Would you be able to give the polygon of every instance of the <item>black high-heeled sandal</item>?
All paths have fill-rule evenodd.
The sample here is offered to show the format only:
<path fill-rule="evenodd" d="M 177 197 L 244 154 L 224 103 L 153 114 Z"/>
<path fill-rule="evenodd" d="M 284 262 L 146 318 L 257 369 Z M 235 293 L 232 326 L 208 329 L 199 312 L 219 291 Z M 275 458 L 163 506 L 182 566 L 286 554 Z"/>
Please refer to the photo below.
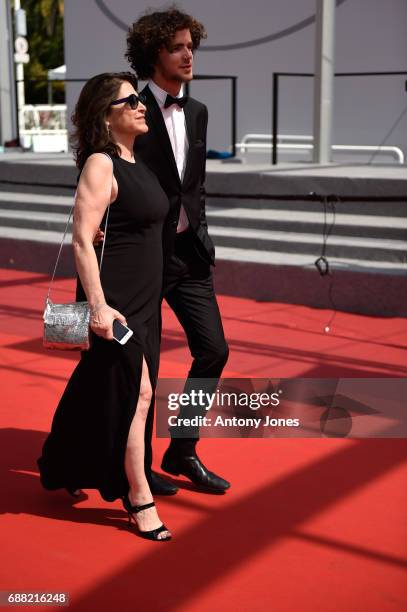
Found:
<path fill-rule="evenodd" d="M 155 503 L 153 502 L 138 506 L 132 506 L 128 496 L 122 498 L 123 505 L 128 514 L 129 526 L 131 526 L 132 519 L 135 523 L 139 534 L 143 537 L 150 540 L 159 541 L 166 541 L 170 540 L 172 536 L 170 535 L 166 537 L 159 538 L 158 535 L 164 531 L 169 531 L 164 524 L 157 528 L 149 531 L 143 531 L 139 529 L 136 519 L 133 517 L 133 513 L 136 514 L 141 511 L 155 506 Z"/>

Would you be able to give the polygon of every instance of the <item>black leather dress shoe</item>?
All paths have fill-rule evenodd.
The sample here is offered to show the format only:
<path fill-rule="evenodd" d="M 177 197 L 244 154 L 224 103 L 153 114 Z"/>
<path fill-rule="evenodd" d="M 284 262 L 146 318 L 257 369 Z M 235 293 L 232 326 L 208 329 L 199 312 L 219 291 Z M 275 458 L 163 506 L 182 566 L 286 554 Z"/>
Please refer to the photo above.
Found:
<path fill-rule="evenodd" d="M 184 456 L 174 453 L 168 448 L 164 455 L 161 468 L 166 472 L 177 476 L 181 474 L 187 477 L 196 485 L 210 491 L 217 492 L 224 492 L 230 488 L 230 483 L 207 469 L 200 460 L 197 455 Z"/>
<path fill-rule="evenodd" d="M 176 486 L 158 474 L 157 472 L 151 471 L 150 475 L 147 479 L 152 493 L 154 495 L 173 495 L 177 493 L 178 489 Z"/>

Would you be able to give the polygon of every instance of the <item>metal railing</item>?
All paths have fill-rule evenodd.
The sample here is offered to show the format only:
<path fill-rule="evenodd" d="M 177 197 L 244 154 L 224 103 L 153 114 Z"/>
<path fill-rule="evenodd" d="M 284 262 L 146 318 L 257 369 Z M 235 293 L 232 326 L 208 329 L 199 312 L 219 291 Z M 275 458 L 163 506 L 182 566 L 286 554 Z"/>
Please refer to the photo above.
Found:
<path fill-rule="evenodd" d="M 400 147 L 387 145 L 386 146 L 366 145 L 332 145 L 332 151 L 342 151 L 350 153 L 379 153 L 390 156 L 400 164 L 405 164 L 405 156 L 403 151 Z M 313 136 L 309 135 L 285 135 L 279 134 L 277 137 L 277 149 L 289 153 L 295 153 L 300 150 L 312 152 L 314 147 L 313 142 Z M 243 155 L 248 150 L 252 150 L 255 152 L 262 152 L 271 150 L 273 146 L 273 136 L 270 134 L 261 134 L 249 133 L 244 136 L 241 142 L 236 143 L 236 146 Z M 287 143 L 283 141 L 292 141 Z"/>
<path fill-rule="evenodd" d="M 237 76 L 227 75 L 195 75 L 192 81 L 209 80 L 229 80 L 231 84 L 231 111 L 230 115 L 231 119 L 231 142 L 230 146 L 232 153 L 232 157 L 236 156 L 237 121 Z M 48 91 L 54 82 L 61 83 L 84 83 L 89 79 L 64 78 L 66 79 L 28 79 L 23 82 L 42 82 L 47 83 Z M 186 93 L 189 95 L 191 84 L 186 82 Z M 19 82 L 23 81 L 16 81 L 16 87 Z"/>
<path fill-rule="evenodd" d="M 314 77 L 314 73 L 302 73 L 280 72 L 272 73 L 272 148 L 271 146 L 272 154 L 271 161 L 273 165 L 277 165 L 278 133 L 279 105 L 279 89 L 280 77 Z M 407 75 L 407 71 L 388 71 L 384 72 L 351 72 L 335 73 L 334 77 L 388 76 L 394 76 Z"/>
<path fill-rule="evenodd" d="M 231 84 L 231 147 L 232 157 L 236 157 L 236 148 L 237 126 L 237 77 L 228 75 L 195 75 L 192 82 L 194 81 L 205 80 L 230 80 Z M 186 91 L 189 96 L 190 89 L 190 83 L 186 83 Z"/>

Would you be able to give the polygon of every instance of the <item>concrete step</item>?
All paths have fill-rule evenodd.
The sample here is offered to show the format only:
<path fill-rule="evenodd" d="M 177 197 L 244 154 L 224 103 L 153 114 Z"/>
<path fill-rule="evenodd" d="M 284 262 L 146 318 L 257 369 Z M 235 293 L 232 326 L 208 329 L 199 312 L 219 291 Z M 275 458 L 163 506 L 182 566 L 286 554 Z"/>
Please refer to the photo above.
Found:
<path fill-rule="evenodd" d="M 315 259 L 321 255 L 321 241 L 316 241 L 315 236 L 309 235 L 302 235 L 303 242 L 298 243 L 299 235 L 274 232 L 246 231 L 213 227 L 210 231 L 215 243 L 217 259 L 221 259 L 239 262 L 250 262 L 264 265 L 314 267 Z M 329 241 L 335 238 L 330 236 L 326 253 L 332 269 L 360 271 L 369 274 L 407 274 L 407 259 L 403 243 L 396 241 L 360 240 L 365 246 L 358 249 L 354 256 L 354 239 L 342 239 L 339 245 L 330 245 Z M 49 214 L 47 218 L 42 229 L 35 229 L 24 227 L 6 226 L 0 227 L 0 241 L 16 241 L 16 247 L 24 242 L 49 244 L 55 251 L 55 257 L 62 238 L 62 231 L 54 231 L 47 228 Z M 71 234 L 66 237 L 64 248 L 70 250 Z M 270 242 L 269 237 L 272 233 L 272 241 L 278 248 L 264 249 Z M 260 244 L 261 248 L 249 247 L 251 240 Z M 396 249 L 389 252 L 388 243 Z M 247 238 L 250 233 L 255 236 L 251 239 Z M 2 259 L 9 255 L 5 252 Z M 276 241 L 276 234 L 280 242 Z M 246 236 L 242 239 L 241 233 Z"/>
<path fill-rule="evenodd" d="M 239 209 L 287 211 L 295 214 L 299 211 L 323 214 L 324 205 L 320 202 L 296 200 L 292 201 L 265 199 L 254 199 L 242 197 L 223 198 L 210 196 L 215 191 L 207 186 L 207 206 L 216 209 Z M 368 202 L 336 202 L 335 207 L 337 214 L 343 213 L 348 214 L 363 215 L 407 217 L 407 192 L 402 202 L 377 202 L 373 200 Z M 52 184 L 17 182 L 4 182 L 0 180 L 0 196 L 4 193 L 26 193 L 73 197 L 75 190 L 75 182 L 70 186 L 66 185 Z M 332 206 L 328 205 L 328 211 Z M 2 165 L 0 162 L 0 170 Z"/>
<path fill-rule="evenodd" d="M 217 246 L 217 263 L 214 272 L 216 290 L 221 294 L 238 296 L 267 301 L 271 300 L 291 304 L 304 304 L 314 307 L 341 310 L 378 316 L 407 316 L 405 301 L 400 297 L 407 294 L 407 264 L 398 262 L 370 261 L 354 260 L 350 258 L 336 258 L 330 260 L 332 275 L 321 278 L 316 269 L 313 256 L 301 254 L 260 251 L 254 249 L 221 247 Z M 0 267 L 51 274 L 59 248 L 61 234 L 55 232 L 4 227 L 0 237 Z M 63 248 L 58 273 L 60 277 L 71 277 L 76 275 L 71 245 L 67 243 Z"/>
<path fill-rule="evenodd" d="M 34 213 L 39 212 L 55 212 L 63 214 L 68 214 L 71 207 L 74 201 L 74 191 L 70 194 L 64 195 L 27 192 L 0 191 L 0 210 L 21 210 Z"/>
<path fill-rule="evenodd" d="M 309 164 L 270 168 L 270 170 L 260 169 L 250 171 L 250 166 L 234 164 L 229 167 L 223 165 L 222 171 L 215 172 L 216 166 L 207 166 L 206 192 L 211 196 L 206 200 L 210 204 L 220 207 L 265 208 L 320 212 L 324 210 L 322 201 L 302 200 L 303 196 L 314 192 L 322 196 L 333 194 L 337 197 L 345 197 L 347 201 L 336 200 L 335 207 L 337 211 L 355 214 L 370 214 L 386 216 L 407 216 L 407 171 L 403 166 L 384 172 L 384 168 L 341 164 L 331 164 L 316 168 Z M 295 197 L 298 194 L 298 200 L 280 200 L 279 196 Z M 361 198 L 368 201 L 357 201 Z"/>
<path fill-rule="evenodd" d="M 303 211 L 319 213 L 323 213 L 324 209 L 323 203 L 316 201 L 293 200 L 263 199 L 260 197 L 255 199 L 242 197 L 215 197 L 209 195 L 206 200 L 208 205 L 218 208 L 238 208 L 259 209 L 288 210 L 295 214 L 299 211 Z M 335 203 L 335 209 L 337 213 L 350 213 L 358 215 L 396 216 L 403 217 L 407 217 L 407 195 L 405 195 L 405 201 L 387 202 L 370 200 L 366 202 L 350 201 L 343 202 L 339 201 Z M 327 210 L 333 210 L 329 204 Z M 208 194 L 213 193 L 208 190 Z"/>
<path fill-rule="evenodd" d="M 289 210 L 234 208 L 224 208 L 207 207 L 207 218 L 210 226 L 219 226 L 287 232 L 312 233 L 322 235 L 324 228 L 324 212 L 300 211 L 293 212 Z M 73 202 L 73 195 L 59 195 L 34 193 L 8 192 L 0 192 L 0 211 L 26 211 L 25 220 L 21 227 L 35 227 L 38 220 L 39 228 L 44 219 L 39 213 L 49 213 L 50 224 L 48 229 L 64 229 L 61 224 L 52 226 L 52 222 L 59 221 L 65 223 L 63 217 L 52 217 L 53 213 L 68 215 Z M 327 221 L 328 227 L 334 222 L 332 233 L 339 236 L 355 236 L 399 240 L 403 240 L 407 235 L 407 217 L 348 214 L 343 212 L 336 215 L 334 220 L 332 213 L 327 214 Z M 7 225 L 14 225 L 15 221 L 7 221 L 7 215 L 2 214 L 0 224 Z M 18 215 L 12 214 L 9 218 L 18 219 Z"/>
<path fill-rule="evenodd" d="M 258 263 L 264 265 L 283 266 L 296 266 L 314 269 L 315 256 L 311 254 L 275 251 L 267 251 L 256 249 L 216 246 L 216 260 L 229 260 L 239 262 L 245 262 Z M 378 261 L 364 260 L 348 257 L 336 257 L 330 262 L 333 269 L 349 270 L 363 272 L 390 274 L 407 274 L 407 261 Z M 61 232 L 10 227 L 2 227 L 0 235 L 0 240 L 11 240 L 16 241 L 17 245 L 24 242 L 48 244 L 54 248 L 56 256 L 62 237 Z M 70 237 L 67 236 L 65 246 L 70 250 Z"/>
<path fill-rule="evenodd" d="M 326 195 L 334 193 L 338 196 L 354 196 L 372 199 L 364 202 L 350 201 L 337 201 L 335 205 L 336 211 L 354 214 L 407 217 L 407 174 L 405 167 L 395 168 L 368 167 L 361 165 L 331 164 L 322 168 L 314 168 L 309 164 L 281 166 L 275 168 L 265 165 L 256 166 L 236 164 L 225 164 L 208 162 L 206 178 L 207 204 L 219 207 L 284 210 L 322 212 L 323 204 L 319 201 L 302 201 L 302 197 L 311 192 Z M 75 188 L 78 172 L 71 158 L 71 154 L 62 155 L 36 154 L 20 154 L 15 156 L 0 156 L 0 191 L 5 190 L 11 191 L 15 189 L 64 195 Z M 288 196 L 298 195 L 298 200 L 290 200 L 268 199 L 273 196 Z M 381 197 L 389 201 L 375 201 L 374 197 Z M 392 197 L 402 198 L 402 201 L 390 201 Z M 223 194 L 229 197 L 220 197 L 215 194 Z"/>
<path fill-rule="evenodd" d="M 405 168 L 358 167 L 344 164 L 321 166 L 284 164 L 277 167 L 230 164 L 210 160 L 207 165 L 206 185 L 209 227 L 216 244 L 217 264 L 215 270 L 215 282 L 218 293 L 292 304 L 304 304 L 315 307 L 342 310 L 380 316 L 406 316 L 407 275 L 406 248 L 403 242 L 407 215 L 407 173 Z M 0 156 L 0 267 L 51 273 L 55 262 L 68 212 L 72 204 L 78 173 L 69 154 L 21 154 Z M 352 196 L 353 200 L 326 205 L 328 224 L 334 207 L 336 212 L 335 228 L 328 240 L 327 254 L 333 274 L 321 278 L 313 264 L 321 252 L 324 214 L 324 204 L 319 201 L 303 201 L 303 196 L 313 191 L 325 195 Z M 70 237 L 66 238 L 58 271 L 58 276 L 75 276 L 75 271 Z M 368 199 L 362 202 L 355 201 L 359 197 Z M 289 196 L 289 201 L 280 197 Z"/>
<path fill-rule="evenodd" d="M 235 228 L 231 222 L 228 227 L 211 225 L 210 232 L 216 246 L 245 248 L 271 252 L 276 251 L 288 253 L 292 252 L 320 256 L 323 241 L 321 235 L 307 233 L 263 230 L 247 228 Z M 330 235 L 327 242 L 326 255 L 330 257 L 349 257 L 355 259 L 375 261 L 398 261 L 403 262 L 407 260 L 406 244 L 404 241 L 378 238 L 366 238 Z M 28 211 L 0 210 L 0 228 L 11 227 L 53 232 L 60 236 L 66 227 L 67 215 L 52 212 L 39 212 L 27 214 Z M 71 223 L 67 231 L 71 233 Z"/>
<path fill-rule="evenodd" d="M 30 185 L 23 183 L 9 183 L 0 181 L 0 196 L 4 193 L 20 193 L 24 195 L 33 194 L 58 195 L 73 197 L 75 192 L 75 186 L 67 187 L 52 185 L 47 186 L 43 185 Z"/>
<path fill-rule="evenodd" d="M 25 210 L 0 210 L 0 233 L 3 227 L 9 227 L 24 228 L 34 230 L 47 230 L 59 233 L 64 231 L 68 218 L 68 214 L 63 214 L 52 212 L 37 212 L 33 213 Z M 72 220 L 70 222 L 68 231 L 71 232 Z"/>
<path fill-rule="evenodd" d="M 277 210 L 267 209 L 223 208 L 207 207 L 207 218 L 210 225 L 245 228 L 306 233 L 315 233 L 322 235 L 324 228 L 324 212 L 296 211 L 294 215 L 290 210 L 283 209 Z M 335 217 L 329 213 L 326 218 L 328 229 L 333 222 L 332 234 L 344 236 L 355 236 L 375 238 L 386 238 L 403 240 L 407 238 L 407 218 L 390 216 L 384 217 L 373 215 L 362 215 L 339 213 Z"/>
<path fill-rule="evenodd" d="M 229 216 L 223 219 L 229 219 L 228 227 L 211 224 L 210 231 L 216 245 L 230 247 L 240 247 L 265 251 L 272 251 L 306 253 L 313 255 L 321 254 L 322 236 L 322 226 L 319 233 L 302 232 L 296 231 L 298 227 L 286 226 L 292 231 L 279 231 L 239 227 L 234 217 Z M 404 240 L 396 239 L 370 237 L 341 236 L 331 234 L 328 239 L 326 252 L 327 256 L 336 257 L 366 258 L 377 261 L 404 261 L 406 254 L 406 244 Z M 34 212 L 23 210 L 0 210 L 0 228 L 11 227 L 60 233 L 64 231 L 67 219 L 67 214 L 52 212 Z M 372 219 L 372 226 L 380 237 L 380 230 Z M 315 232 L 315 227 L 309 221 L 307 229 L 312 228 Z M 219 217 L 215 214 L 212 221 L 217 222 Z M 403 236 L 403 230 L 399 230 L 398 236 Z M 58 205 L 54 204 L 51 210 L 55 210 Z M 67 232 L 71 233 L 71 223 Z M 261 222 L 261 218 L 257 218 L 256 222 Z M 387 231 L 392 231 L 393 227 L 389 227 Z M 306 222 L 301 226 L 307 226 Z M 65 204 L 61 201 L 60 206 Z"/>
<path fill-rule="evenodd" d="M 238 262 L 248 262 L 258 264 L 276 266 L 288 266 L 304 268 L 311 270 L 316 270 L 315 265 L 315 257 L 306 254 L 275 252 L 267 252 L 251 249 L 223 247 L 216 247 L 216 259 Z M 334 259 L 330 260 L 330 266 L 332 270 L 337 270 L 377 274 L 402 275 L 407 275 L 407 263 L 399 262 L 373 261 L 355 259 L 344 257 L 339 257 Z"/>
<path fill-rule="evenodd" d="M 271 252 L 276 251 L 287 253 L 293 252 L 297 254 L 308 254 L 316 257 L 321 255 L 322 243 L 322 237 L 317 235 L 293 232 L 282 232 L 262 230 L 216 227 L 212 226 L 210 232 L 216 246 L 245 248 Z M 325 253 L 327 257 L 342 258 L 348 258 L 360 260 L 399 262 L 403 263 L 407 261 L 406 242 L 399 240 L 394 240 L 370 238 L 360 238 L 331 235 L 328 239 Z"/>

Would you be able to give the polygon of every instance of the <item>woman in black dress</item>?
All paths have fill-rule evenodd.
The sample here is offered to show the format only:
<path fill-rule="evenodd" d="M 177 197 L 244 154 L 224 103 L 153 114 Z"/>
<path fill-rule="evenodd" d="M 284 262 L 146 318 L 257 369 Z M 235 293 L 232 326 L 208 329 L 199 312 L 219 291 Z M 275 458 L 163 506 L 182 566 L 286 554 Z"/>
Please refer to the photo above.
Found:
<path fill-rule="evenodd" d="M 84 353 L 70 379 L 54 416 L 51 432 L 44 445 L 42 455 L 38 461 L 42 484 L 47 489 L 67 488 L 70 492 L 82 488 L 96 488 L 108 502 L 121 497 L 130 521 L 134 520 L 141 535 L 154 540 L 168 540 L 172 535 L 159 520 L 144 470 L 144 433 L 147 414 L 153 401 L 159 361 L 159 308 L 162 278 L 162 226 L 170 205 L 156 177 L 142 162 L 134 158 L 133 148 L 135 136 L 146 133 L 145 108 L 137 92 L 137 80 L 129 73 L 107 73 L 91 78 L 82 89 L 74 114 L 76 162 L 81 172 L 76 197 L 73 231 L 73 245 L 78 276 L 77 300 L 88 300 L 91 310 L 91 349 Z M 118 319 L 135 333 L 124 346 L 113 340 L 112 327 L 114 319 Z M 102 268 L 100 277 L 98 263 L 102 247 L 93 247 L 93 239 L 99 227 L 103 225 L 110 204 Z"/>

